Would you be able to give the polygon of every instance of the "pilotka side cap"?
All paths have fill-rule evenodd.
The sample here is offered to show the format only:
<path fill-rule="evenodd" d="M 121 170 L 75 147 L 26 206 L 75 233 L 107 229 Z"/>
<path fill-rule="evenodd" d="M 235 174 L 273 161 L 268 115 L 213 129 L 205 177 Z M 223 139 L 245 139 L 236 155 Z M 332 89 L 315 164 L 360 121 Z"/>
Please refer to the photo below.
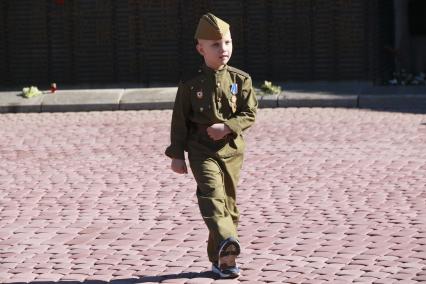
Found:
<path fill-rule="evenodd" d="M 194 37 L 195 39 L 218 40 L 222 38 L 230 29 L 230 25 L 224 21 L 210 13 L 207 13 L 200 18 Z"/>

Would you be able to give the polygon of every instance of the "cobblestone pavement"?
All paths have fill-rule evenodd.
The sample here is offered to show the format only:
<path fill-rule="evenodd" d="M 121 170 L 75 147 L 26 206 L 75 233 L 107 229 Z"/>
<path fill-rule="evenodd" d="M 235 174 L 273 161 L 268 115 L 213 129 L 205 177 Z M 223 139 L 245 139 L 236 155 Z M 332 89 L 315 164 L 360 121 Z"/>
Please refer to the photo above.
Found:
<path fill-rule="evenodd" d="M 95 284 L 104 281 L 115 283 L 350 283 L 426 283 L 426 115 L 341 109 L 261 109 L 256 126 L 246 133 L 247 152 L 239 190 L 239 203 L 242 214 L 240 230 L 243 252 L 240 258 L 243 274 L 239 280 L 216 280 L 209 271 L 210 265 L 206 257 L 207 232 L 196 206 L 194 181 L 191 175 L 177 175 L 168 170 L 169 160 L 162 154 L 169 139 L 170 111 L 147 111 L 72 113 L 0 114 L 0 283 L 45 281 L 49 283 L 72 281 Z"/>

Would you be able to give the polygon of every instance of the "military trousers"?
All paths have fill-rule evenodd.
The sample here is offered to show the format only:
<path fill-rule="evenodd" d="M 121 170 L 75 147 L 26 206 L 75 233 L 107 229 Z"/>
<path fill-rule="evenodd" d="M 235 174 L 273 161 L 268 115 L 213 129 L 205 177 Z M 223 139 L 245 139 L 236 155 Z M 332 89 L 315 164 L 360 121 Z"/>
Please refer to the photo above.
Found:
<path fill-rule="evenodd" d="M 206 156 L 201 151 L 200 153 L 189 151 L 189 158 L 190 166 L 197 184 L 197 196 L 199 208 L 204 221 L 207 226 L 209 231 L 209 235 L 207 247 L 208 257 L 211 262 L 218 262 L 219 243 L 230 237 L 238 238 L 237 228 L 240 214 L 236 202 L 236 190 L 243 161 L 243 153 L 239 153 L 229 157 L 218 157 Z"/>

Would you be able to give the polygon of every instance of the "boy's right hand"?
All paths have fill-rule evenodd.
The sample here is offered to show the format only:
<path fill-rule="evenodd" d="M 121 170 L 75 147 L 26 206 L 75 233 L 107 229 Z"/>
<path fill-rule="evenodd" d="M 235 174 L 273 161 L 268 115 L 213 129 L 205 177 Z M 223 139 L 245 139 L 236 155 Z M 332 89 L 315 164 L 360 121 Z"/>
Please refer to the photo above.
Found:
<path fill-rule="evenodd" d="M 188 173 L 187 168 L 185 161 L 186 160 L 176 159 L 173 158 L 171 164 L 171 169 L 175 172 L 181 174 L 186 174 Z"/>

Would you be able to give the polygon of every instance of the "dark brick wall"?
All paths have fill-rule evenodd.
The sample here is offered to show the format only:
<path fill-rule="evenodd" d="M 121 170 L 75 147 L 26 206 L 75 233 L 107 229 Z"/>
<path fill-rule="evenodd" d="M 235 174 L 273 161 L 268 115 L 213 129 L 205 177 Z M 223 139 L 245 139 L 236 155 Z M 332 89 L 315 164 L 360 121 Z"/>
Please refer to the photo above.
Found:
<path fill-rule="evenodd" d="M 280 1 L 236 0 L 122 0 L 0 0 L 0 64 L 1 86 L 16 86 L 32 84 L 47 84 L 54 81 L 60 84 L 112 84 L 125 83 L 149 85 L 165 83 L 175 84 L 183 73 L 187 73 L 202 62 L 194 50 L 193 36 L 199 17 L 209 10 L 230 23 L 234 42 L 234 54 L 230 64 L 248 71 L 257 82 L 267 79 L 276 81 L 343 80 L 367 80 L 378 82 L 384 80 L 391 69 L 392 59 L 386 56 L 385 45 L 392 45 L 392 1 L 382 0 L 284 0 Z"/>

